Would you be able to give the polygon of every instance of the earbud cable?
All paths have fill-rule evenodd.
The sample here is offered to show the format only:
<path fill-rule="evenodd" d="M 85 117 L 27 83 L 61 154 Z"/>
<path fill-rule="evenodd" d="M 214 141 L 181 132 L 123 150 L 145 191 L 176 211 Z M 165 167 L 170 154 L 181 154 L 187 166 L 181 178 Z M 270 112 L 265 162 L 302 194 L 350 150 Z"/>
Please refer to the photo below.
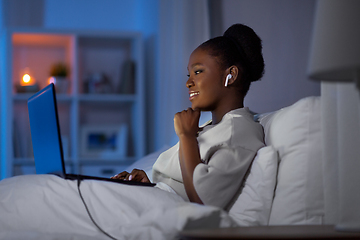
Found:
<path fill-rule="evenodd" d="M 114 240 L 118 240 L 103 230 L 95 221 L 90 213 L 90 212 L 87 205 L 86 204 L 81 192 L 80 188 L 81 180 L 79 177 L 77 180 L 77 186 L 80 197 L 83 203 L 90 218 L 94 225 L 104 234 L 110 238 Z"/>

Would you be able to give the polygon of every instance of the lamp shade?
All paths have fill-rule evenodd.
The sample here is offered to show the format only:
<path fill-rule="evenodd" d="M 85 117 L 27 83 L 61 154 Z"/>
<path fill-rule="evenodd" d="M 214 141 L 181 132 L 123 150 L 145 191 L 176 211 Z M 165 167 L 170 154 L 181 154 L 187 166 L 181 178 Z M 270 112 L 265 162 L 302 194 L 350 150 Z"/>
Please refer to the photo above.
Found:
<path fill-rule="evenodd" d="M 314 24 L 309 63 L 308 68 L 308 74 L 311 79 L 326 81 L 353 81 L 359 78 L 360 68 L 360 0 L 318 0 Z"/>

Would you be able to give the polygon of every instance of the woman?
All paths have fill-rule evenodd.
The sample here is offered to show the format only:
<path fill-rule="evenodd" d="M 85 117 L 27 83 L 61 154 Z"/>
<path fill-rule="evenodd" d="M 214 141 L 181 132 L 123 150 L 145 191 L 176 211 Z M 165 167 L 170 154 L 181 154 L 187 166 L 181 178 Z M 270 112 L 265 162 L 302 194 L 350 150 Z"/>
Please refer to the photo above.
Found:
<path fill-rule="evenodd" d="M 263 147 L 263 131 L 261 126 L 252 120 L 252 116 L 248 109 L 244 107 L 243 103 L 251 82 L 259 80 L 263 76 L 264 68 L 261 40 L 251 28 L 241 24 L 235 24 L 225 31 L 223 36 L 214 38 L 207 41 L 194 50 L 190 57 L 188 67 L 189 74 L 186 86 L 189 90 L 189 99 L 192 104 L 191 108 L 178 113 L 174 116 L 174 125 L 175 131 L 179 138 L 178 144 L 160 155 L 153 167 L 153 178 L 155 182 L 161 182 L 166 184 L 184 199 L 203 204 L 217 206 L 227 210 L 231 205 L 232 201 L 240 190 L 246 173 L 259 148 Z M 113 177 L 127 180 L 149 182 L 145 172 L 135 169 L 131 173 L 123 172 Z M 212 122 L 201 128 L 198 127 L 201 111 L 212 111 Z"/>

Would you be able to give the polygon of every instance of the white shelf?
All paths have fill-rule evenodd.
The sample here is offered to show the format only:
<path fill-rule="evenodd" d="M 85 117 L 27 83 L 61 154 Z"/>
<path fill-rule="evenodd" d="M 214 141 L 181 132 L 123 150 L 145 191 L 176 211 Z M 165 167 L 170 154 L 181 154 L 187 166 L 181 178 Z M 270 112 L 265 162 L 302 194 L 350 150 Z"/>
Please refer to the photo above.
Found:
<path fill-rule="evenodd" d="M 143 50 L 142 35 L 136 32 L 110 32 L 46 30 L 28 28 L 24 29 L 12 29 L 6 30 L 1 39 L 2 64 L 1 83 L 1 132 L 1 179 L 21 173 L 22 165 L 29 174 L 34 164 L 32 152 L 28 115 L 27 110 L 27 101 L 34 93 L 16 93 L 16 86 L 20 81 L 20 70 L 28 66 L 34 74 L 40 89 L 46 86 L 51 65 L 57 62 L 64 62 L 70 67 L 69 88 L 65 93 L 57 93 L 57 102 L 61 133 L 64 137 L 64 148 L 66 164 L 70 166 L 73 173 L 83 173 L 98 168 L 110 173 L 109 167 L 113 167 L 117 172 L 145 155 L 144 95 Z M 113 157 L 82 156 L 84 136 L 81 135 L 83 126 L 105 126 L 126 124 L 128 128 L 126 140 L 126 155 L 117 159 Z M 87 93 L 85 83 L 89 76 L 100 73 L 105 75 L 112 87 L 112 93 Z M 126 80 L 133 79 L 133 84 L 125 84 Z M 134 69 L 128 66 L 135 66 Z M 133 72 L 128 72 L 130 68 Z M 101 143 L 98 147 L 102 147 Z"/>
<path fill-rule="evenodd" d="M 70 102 L 74 100 L 76 100 L 84 102 L 136 102 L 137 98 L 137 96 L 133 94 L 83 94 L 75 96 L 73 96 L 66 94 L 57 94 L 57 102 Z M 19 102 L 23 101 L 27 101 L 33 94 L 34 93 L 18 93 L 13 95 L 13 100 Z"/>
<path fill-rule="evenodd" d="M 13 101 L 20 102 L 27 102 L 27 100 L 35 93 L 17 93 L 13 95 Z M 57 97 L 57 102 L 71 102 L 73 99 L 73 97 L 69 95 L 65 94 L 57 94 L 56 99 Z"/>
<path fill-rule="evenodd" d="M 116 94 L 83 94 L 78 97 L 79 101 L 86 102 L 125 102 L 136 102 L 137 98 L 136 97 L 138 96 L 131 94 L 126 94 L 122 95 Z"/>

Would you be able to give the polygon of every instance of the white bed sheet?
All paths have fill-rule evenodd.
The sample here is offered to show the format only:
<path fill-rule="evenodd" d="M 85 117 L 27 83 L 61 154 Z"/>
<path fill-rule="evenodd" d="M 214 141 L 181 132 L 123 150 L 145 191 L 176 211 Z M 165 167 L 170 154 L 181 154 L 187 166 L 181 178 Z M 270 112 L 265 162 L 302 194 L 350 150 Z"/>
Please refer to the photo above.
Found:
<path fill-rule="evenodd" d="M 174 239 L 179 231 L 194 228 L 205 228 L 232 227 L 237 225 L 226 212 L 214 207 L 206 206 L 185 202 L 178 195 L 153 187 L 140 187 L 101 181 L 86 180 L 82 182 L 80 187 L 83 196 L 95 221 L 108 233 L 118 239 Z M 77 182 L 50 175 L 28 175 L 15 177 L 0 181 L 0 239 L 24 239 L 24 235 L 28 239 L 110 239 L 99 231 L 91 221 L 81 200 L 77 188 Z"/>

